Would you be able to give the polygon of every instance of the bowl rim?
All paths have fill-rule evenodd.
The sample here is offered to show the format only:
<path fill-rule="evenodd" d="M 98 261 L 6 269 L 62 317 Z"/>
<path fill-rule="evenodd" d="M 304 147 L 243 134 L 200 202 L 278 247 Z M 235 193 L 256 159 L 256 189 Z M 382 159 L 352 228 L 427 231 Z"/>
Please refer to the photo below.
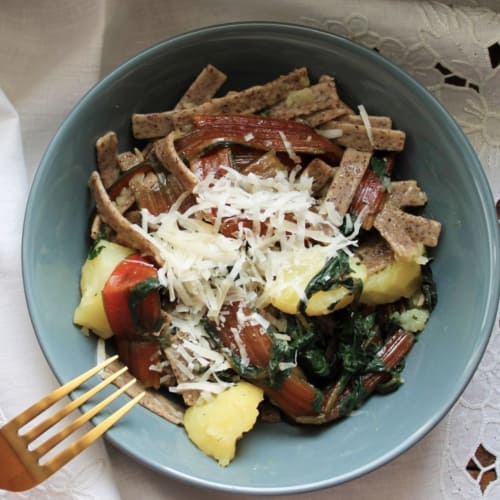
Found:
<path fill-rule="evenodd" d="M 58 370 L 56 361 L 52 359 L 44 344 L 42 335 L 38 330 L 33 314 L 35 300 L 29 289 L 27 262 L 30 250 L 27 241 L 34 200 L 40 181 L 48 167 L 48 158 L 66 124 L 73 119 L 93 96 L 143 60 L 169 46 L 185 40 L 223 31 L 240 30 L 246 35 L 266 30 L 272 30 L 275 34 L 280 31 L 307 34 L 314 33 L 318 36 L 357 52 L 363 57 L 374 58 L 398 79 L 410 83 L 419 97 L 427 101 L 445 117 L 454 134 L 459 136 L 468 156 L 478 166 L 475 178 L 483 209 L 488 237 L 489 253 L 493 276 L 500 275 L 499 251 L 500 247 L 500 235 L 494 210 L 494 200 L 489 182 L 479 159 L 470 142 L 451 114 L 432 93 L 406 71 L 381 54 L 345 37 L 320 28 L 288 22 L 266 21 L 236 21 L 204 26 L 171 36 L 141 50 L 122 61 L 90 87 L 65 116 L 45 149 L 33 178 L 27 199 L 23 223 L 21 247 L 21 267 L 25 300 L 37 341 L 54 375 L 61 384 L 66 381 Z M 487 314 L 481 325 L 481 331 L 486 332 L 462 374 L 460 391 L 440 406 L 439 411 L 421 427 L 417 429 L 404 441 L 390 451 L 366 464 L 342 475 L 301 485 L 272 487 L 235 486 L 217 481 L 208 481 L 157 463 L 147 457 L 139 456 L 131 449 L 109 434 L 104 437 L 128 456 L 153 470 L 196 487 L 241 494 L 270 495 L 298 494 L 335 486 L 360 477 L 390 462 L 411 448 L 432 430 L 445 416 L 461 396 L 472 378 L 487 348 L 496 318 L 500 296 L 500 280 L 491 280 L 486 308 Z"/>

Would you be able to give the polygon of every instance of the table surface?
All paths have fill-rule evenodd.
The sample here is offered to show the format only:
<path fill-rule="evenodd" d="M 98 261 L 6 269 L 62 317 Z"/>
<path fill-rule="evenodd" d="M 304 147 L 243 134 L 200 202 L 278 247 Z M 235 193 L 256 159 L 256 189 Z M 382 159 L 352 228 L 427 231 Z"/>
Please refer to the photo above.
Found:
<path fill-rule="evenodd" d="M 0 424 L 57 386 L 36 342 L 24 302 L 19 258 L 22 220 L 27 191 L 42 153 L 61 121 L 84 92 L 127 57 L 169 36 L 201 26 L 237 20 L 268 20 L 293 22 L 329 30 L 371 47 L 405 68 L 441 100 L 467 134 L 484 167 L 500 212 L 500 2 L 494 0 L 425 1 L 421 0 L 285 0 L 265 1 L 195 0 L 171 1 L 100 0 L 68 1 L 2 0 L 0 9 L 0 149 L 2 178 L 10 181 L 0 201 L 0 212 L 10 214 L 2 224 L 2 247 L 0 251 L 0 328 L 4 341 L 0 355 Z M 293 496 L 298 499 L 343 499 L 500 498 L 499 462 L 500 450 L 500 352 L 500 328 L 497 320 L 490 344 L 475 377 L 450 413 L 432 432 L 402 456 L 373 473 L 333 489 Z M 196 498 L 201 491 L 153 472 L 101 441 L 47 482 L 19 498 L 168 498 Z M 30 378 L 15 373 L 13 360 L 22 359 L 31 366 Z M 246 498 L 225 493 L 204 492 L 206 499 Z M 18 498 L 15 494 L 0 491 L 0 498 Z M 13 171 L 13 163 L 21 166 Z"/>

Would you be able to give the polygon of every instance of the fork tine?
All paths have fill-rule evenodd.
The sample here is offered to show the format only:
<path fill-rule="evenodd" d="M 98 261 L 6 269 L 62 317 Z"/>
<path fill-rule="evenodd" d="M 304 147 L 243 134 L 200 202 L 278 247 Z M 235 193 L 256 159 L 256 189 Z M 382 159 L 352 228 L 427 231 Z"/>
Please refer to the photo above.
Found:
<path fill-rule="evenodd" d="M 129 369 L 125 366 L 116 372 L 106 378 L 98 384 L 80 396 L 34 427 L 20 436 L 27 444 L 33 441 L 43 433 L 83 404 L 96 394 L 115 380 L 121 375 Z"/>
<path fill-rule="evenodd" d="M 82 384 L 118 358 L 118 354 L 109 358 L 102 363 L 92 368 L 54 391 L 46 397 L 34 404 L 26 410 L 11 420 L 7 425 L 10 427 L 20 427 L 34 418 Z"/>
<path fill-rule="evenodd" d="M 138 403 L 146 393 L 141 392 L 119 409 L 81 437 L 46 463 L 42 465 L 42 468 L 47 471 L 49 475 L 58 470 L 82 451 L 84 450 L 100 437 L 124 415 Z"/>
<path fill-rule="evenodd" d="M 136 382 L 136 379 L 132 379 L 127 383 L 83 414 L 70 423 L 60 431 L 32 450 L 32 452 L 40 458 L 44 456 L 49 451 L 60 442 L 96 415 L 130 387 L 132 385 Z"/>

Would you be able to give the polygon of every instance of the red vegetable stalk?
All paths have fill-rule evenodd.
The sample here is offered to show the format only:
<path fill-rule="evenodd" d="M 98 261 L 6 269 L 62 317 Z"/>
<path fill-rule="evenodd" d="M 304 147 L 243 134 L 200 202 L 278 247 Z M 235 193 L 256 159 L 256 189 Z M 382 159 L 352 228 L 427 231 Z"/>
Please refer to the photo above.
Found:
<path fill-rule="evenodd" d="M 157 277 L 157 271 L 153 264 L 147 259 L 138 254 L 134 254 L 124 259 L 118 264 L 105 284 L 102 293 L 105 311 L 112 330 L 115 336 L 119 356 L 129 368 L 130 372 L 147 386 L 159 387 L 159 373 L 148 369 L 151 365 L 157 363 L 159 359 L 159 346 L 157 342 L 145 339 L 141 334 L 145 332 L 153 332 L 157 330 L 161 322 L 161 308 L 159 292 L 155 289 L 141 293 L 135 305 L 131 304 L 138 287 Z"/>
<path fill-rule="evenodd" d="M 157 189 L 141 188 L 135 191 L 135 197 L 137 205 L 139 209 L 147 209 L 151 214 L 156 216 L 169 211 L 181 195 L 186 191 L 178 179 L 173 175 L 169 175 L 165 183 L 160 184 Z M 179 208 L 179 212 L 183 212 L 195 203 L 191 194 L 184 200 Z"/>
<path fill-rule="evenodd" d="M 250 363 L 259 368 L 268 368 L 271 359 L 273 340 L 259 323 L 246 321 L 242 324 L 238 316 L 242 314 L 246 317 L 250 317 L 251 309 L 243 306 L 239 303 L 235 302 L 224 307 L 221 316 L 221 320 L 217 326 L 217 332 L 223 344 L 241 358 L 242 354 L 239 345 L 243 345 L 247 356 Z M 294 417 L 308 415 L 313 415 L 318 412 L 318 401 L 321 401 L 321 396 L 316 388 L 292 372 L 285 379 L 279 388 L 273 388 L 268 385 L 257 382 L 274 404 L 287 414 Z M 238 342 L 235 338 L 235 331 L 239 337 Z"/>
<path fill-rule="evenodd" d="M 243 306 L 238 302 L 234 302 L 223 306 L 221 313 L 221 319 L 216 327 L 218 335 L 224 346 L 230 349 L 241 359 L 246 353 L 249 363 L 259 368 L 266 368 L 269 364 L 271 358 L 272 346 L 272 339 L 262 326 L 256 322 L 245 321 L 243 324 L 241 321 L 241 316 L 249 318 L 251 314 L 251 309 Z M 240 344 L 244 347 L 245 353 L 241 353 Z M 235 338 L 238 334 L 238 340 Z"/>
<path fill-rule="evenodd" d="M 232 153 L 230 148 L 222 147 L 215 150 L 195 159 L 191 163 L 191 168 L 198 178 L 204 179 L 211 174 L 217 179 L 224 177 L 227 173 L 228 169 L 233 168 L 233 160 Z M 219 232 L 227 237 L 238 237 L 240 230 L 240 225 L 244 228 L 253 229 L 253 223 L 251 220 L 235 216 L 222 219 Z M 217 216 L 217 211 L 215 208 L 211 210 L 211 217 L 206 218 L 213 223 Z M 263 236 L 267 230 L 267 224 L 263 221 L 260 225 L 260 232 Z"/>
<path fill-rule="evenodd" d="M 191 161 L 190 167 L 197 177 L 202 180 L 206 178 L 208 175 L 213 174 L 216 179 L 226 176 L 227 169 L 233 168 L 233 160 L 231 150 L 226 147 L 221 147 Z"/>
<path fill-rule="evenodd" d="M 375 216 L 382 207 L 385 199 L 387 188 L 379 174 L 369 167 L 362 179 L 360 184 L 351 203 L 350 212 L 355 215 L 359 215 L 365 208 L 365 216 L 363 222 L 363 228 L 367 230 L 372 228 Z M 388 177 L 391 175 L 394 165 L 394 159 L 392 156 L 384 159 L 385 167 L 385 171 Z"/>
<path fill-rule="evenodd" d="M 160 371 L 150 370 L 150 366 L 158 363 L 160 358 L 159 346 L 157 342 L 142 340 L 138 340 L 122 339 L 118 338 L 116 342 L 118 354 L 121 360 L 127 365 L 130 372 L 133 375 L 147 387 L 160 388 Z"/>
<path fill-rule="evenodd" d="M 392 370 L 399 362 L 403 360 L 410 350 L 415 341 L 415 337 L 412 333 L 402 330 L 398 330 L 395 334 L 388 339 L 378 353 L 378 355 L 383 362 L 388 372 Z M 387 372 L 373 372 L 361 376 L 361 382 L 365 391 L 365 400 L 375 390 L 379 383 L 383 382 L 388 376 Z M 351 392 L 349 386 L 340 396 L 330 411 L 326 414 L 326 422 L 332 421 L 341 418 L 343 415 L 342 405 L 346 398 L 350 396 Z M 362 404 L 364 400 L 359 400 L 358 406 Z M 329 398 L 325 398 L 325 403 L 328 399 Z"/>
<path fill-rule="evenodd" d="M 176 141 L 176 147 L 180 155 L 190 160 L 201 154 L 208 148 L 216 144 L 235 143 L 266 151 L 290 151 L 301 153 L 321 154 L 336 151 L 336 147 L 331 141 L 317 133 L 307 125 L 294 121 L 269 118 L 253 115 L 200 115 L 193 117 L 194 131 Z"/>
<path fill-rule="evenodd" d="M 153 164 L 147 163 L 141 163 L 123 173 L 108 189 L 108 194 L 111 200 L 115 201 L 120 194 L 123 188 L 128 187 L 130 181 L 135 175 L 142 174 L 144 175 L 154 170 Z"/>
<path fill-rule="evenodd" d="M 106 282 L 102 292 L 105 311 L 113 333 L 118 337 L 131 339 L 136 337 L 138 326 L 149 332 L 156 330 L 161 319 L 160 298 L 157 290 L 147 293 L 137 308 L 137 314 L 139 321 L 139 325 L 133 316 L 129 301 L 132 290 L 135 286 L 149 279 L 157 278 L 157 270 L 151 262 L 139 254 L 133 254 L 120 262 Z"/>
<path fill-rule="evenodd" d="M 293 418 L 307 416 L 312 416 L 318 413 L 322 399 L 322 395 L 320 391 L 304 379 L 293 373 L 291 373 L 283 382 L 280 388 L 276 389 L 268 386 L 263 387 L 265 393 L 274 405 L 280 408 L 283 412 Z"/>

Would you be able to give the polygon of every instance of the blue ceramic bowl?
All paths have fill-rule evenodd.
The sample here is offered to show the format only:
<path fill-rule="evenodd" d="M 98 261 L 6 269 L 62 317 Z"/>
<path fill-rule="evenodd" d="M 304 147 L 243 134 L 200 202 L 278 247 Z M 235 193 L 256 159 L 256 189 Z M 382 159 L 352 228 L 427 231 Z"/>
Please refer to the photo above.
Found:
<path fill-rule="evenodd" d="M 127 61 L 91 89 L 68 116 L 47 149 L 34 180 L 26 211 L 22 252 L 24 281 L 28 306 L 38 340 L 56 376 L 62 383 L 89 368 L 95 361 L 95 339 L 83 336 L 72 324 L 72 313 L 79 300 L 79 271 L 88 251 L 87 226 L 93 204 L 86 185 L 90 171 L 95 168 L 94 147 L 97 137 L 109 130 L 117 131 L 122 149 L 131 147 L 130 117 L 133 112 L 150 112 L 171 108 L 202 67 L 211 62 L 229 75 L 228 89 L 236 89 L 270 80 L 297 67 L 307 66 L 313 79 L 324 73 L 336 76 L 340 93 L 352 107 L 362 103 L 372 113 L 392 116 L 396 127 L 408 132 L 407 146 L 397 165 L 402 177 L 417 179 L 430 198 L 425 213 L 443 223 L 442 241 L 432 257 L 440 299 L 427 328 L 410 354 L 404 373 L 406 383 L 393 395 L 371 398 L 360 412 L 334 425 L 319 429 L 308 429 L 285 424 L 260 424 L 240 444 L 235 461 L 227 468 L 222 468 L 195 448 L 182 430 L 138 406 L 107 435 L 110 442 L 155 470 L 198 486 L 243 493 L 276 494 L 304 492 L 349 481 L 386 463 L 412 446 L 438 423 L 464 390 L 484 352 L 493 325 L 499 296 L 498 230 L 492 197 L 483 170 L 464 134 L 440 104 L 412 78 L 378 54 L 337 36 L 305 27 L 268 23 L 244 23 L 204 28 L 160 43 Z"/>

